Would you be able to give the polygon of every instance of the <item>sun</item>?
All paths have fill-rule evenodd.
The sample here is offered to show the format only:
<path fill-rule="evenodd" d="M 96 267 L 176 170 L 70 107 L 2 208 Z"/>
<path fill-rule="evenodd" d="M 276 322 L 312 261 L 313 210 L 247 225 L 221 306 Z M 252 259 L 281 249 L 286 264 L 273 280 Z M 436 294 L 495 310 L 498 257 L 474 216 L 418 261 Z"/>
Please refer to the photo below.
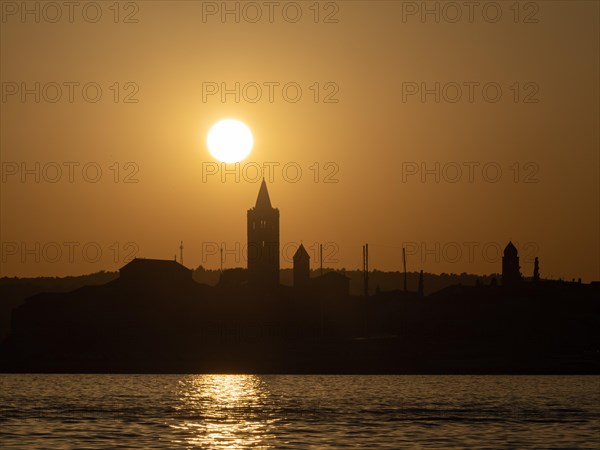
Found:
<path fill-rule="evenodd" d="M 234 119 L 227 119 L 217 122 L 210 130 L 207 137 L 207 146 L 209 151 L 214 158 L 225 163 L 236 163 L 246 158 L 250 153 L 254 144 L 252 132 L 249 127 L 242 122 Z"/>

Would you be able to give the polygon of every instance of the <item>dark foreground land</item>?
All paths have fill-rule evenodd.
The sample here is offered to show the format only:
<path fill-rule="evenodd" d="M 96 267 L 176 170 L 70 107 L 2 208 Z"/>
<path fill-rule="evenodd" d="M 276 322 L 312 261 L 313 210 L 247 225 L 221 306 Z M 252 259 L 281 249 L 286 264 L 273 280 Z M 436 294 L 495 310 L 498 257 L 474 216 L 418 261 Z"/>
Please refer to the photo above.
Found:
<path fill-rule="evenodd" d="M 549 281 L 522 284 L 512 288 L 497 286 L 453 286 L 428 296 L 399 291 L 381 292 L 369 298 L 316 292 L 301 292 L 284 286 L 268 291 L 239 286 L 207 286 L 191 281 L 173 286 L 147 280 L 142 284 L 131 284 L 118 279 L 99 286 L 85 286 L 68 293 L 47 293 L 35 295 L 13 311 L 11 331 L 0 347 L 0 370 L 6 372 L 107 373 L 289 373 L 428 374 L 600 374 L 600 290 L 598 285 Z"/>

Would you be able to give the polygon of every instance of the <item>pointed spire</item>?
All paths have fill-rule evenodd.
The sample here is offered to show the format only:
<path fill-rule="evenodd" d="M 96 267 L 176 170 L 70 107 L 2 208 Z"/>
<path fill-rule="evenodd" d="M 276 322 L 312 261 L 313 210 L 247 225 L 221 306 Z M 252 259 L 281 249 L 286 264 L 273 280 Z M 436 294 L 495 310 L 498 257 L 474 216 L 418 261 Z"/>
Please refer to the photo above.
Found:
<path fill-rule="evenodd" d="M 294 260 L 306 259 L 310 259 L 310 257 L 303 244 L 300 244 L 300 245 L 295 253 L 293 257 Z"/>
<path fill-rule="evenodd" d="M 514 256 L 518 255 L 518 251 L 517 249 L 512 242 L 513 241 L 509 241 L 509 242 L 505 248 L 504 251 L 504 255 L 514 255 Z"/>
<path fill-rule="evenodd" d="M 263 177 L 263 179 L 260 188 L 255 207 L 257 209 L 268 209 L 272 208 L 268 191 L 266 183 Z"/>

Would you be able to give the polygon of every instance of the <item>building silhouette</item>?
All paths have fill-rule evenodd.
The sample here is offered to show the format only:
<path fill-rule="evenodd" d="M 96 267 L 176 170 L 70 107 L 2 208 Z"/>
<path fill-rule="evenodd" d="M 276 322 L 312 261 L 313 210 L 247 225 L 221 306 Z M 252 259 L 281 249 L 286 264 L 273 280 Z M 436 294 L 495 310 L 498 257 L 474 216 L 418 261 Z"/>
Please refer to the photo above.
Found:
<path fill-rule="evenodd" d="M 502 259 L 502 274 L 501 281 L 503 286 L 513 286 L 517 284 L 523 279 L 520 271 L 518 251 L 510 240 L 505 248 Z"/>
<path fill-rule="evenodd" d="M 135 258 L 119 269 L 119 278 L 124 283 L 132 285 L 176 285 L 180 283 L 189 283 L 192 279 L 192 271 L 176 261 L 172 260 L 166 260 L 139 258 Z"/>
<path fill-rule="evenodd" d="M 310 272 L 310 257 L 302 243 L 299 247 L 293 257 L 293 284 L 294 288 L 299 289 L 307 289 L 309 284 Z"/>
<path fill-rule="evenodd" d="M 272 207 L 266 183 L 263 178 L 258 195 L 255 206 L 247 211 L 247 238 L 248 260 L 248 281 L 251 286 L 267 288 L 279 285 L 279 272 L 280 268 L 279 253 L 280 242 L 279 237 L 279 210 Z"/>

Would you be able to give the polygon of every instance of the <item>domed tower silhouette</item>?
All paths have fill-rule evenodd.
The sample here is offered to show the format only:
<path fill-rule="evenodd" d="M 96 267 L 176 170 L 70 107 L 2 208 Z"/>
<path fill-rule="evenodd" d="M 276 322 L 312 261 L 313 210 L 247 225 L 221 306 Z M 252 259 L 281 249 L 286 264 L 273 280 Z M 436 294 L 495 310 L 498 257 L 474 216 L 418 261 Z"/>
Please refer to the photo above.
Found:
<path fill-rule="evenodd" d="M 266 183 L 263 178 L 255 206 L 247 211 L 247 235 L 248 279 L 251 286 L 272 287 L 279 285 L 279 272 L 280 268 L 279 251 L 279 210 L 272 207 Z"/>
<path fill-rule="evenodd" d="M 510 240 L 506 247 L 505 247 L 502 259 L 502 285 L 507 286 L 518 284 L 522 279 L 520 271 L 518 250 Z"/>

